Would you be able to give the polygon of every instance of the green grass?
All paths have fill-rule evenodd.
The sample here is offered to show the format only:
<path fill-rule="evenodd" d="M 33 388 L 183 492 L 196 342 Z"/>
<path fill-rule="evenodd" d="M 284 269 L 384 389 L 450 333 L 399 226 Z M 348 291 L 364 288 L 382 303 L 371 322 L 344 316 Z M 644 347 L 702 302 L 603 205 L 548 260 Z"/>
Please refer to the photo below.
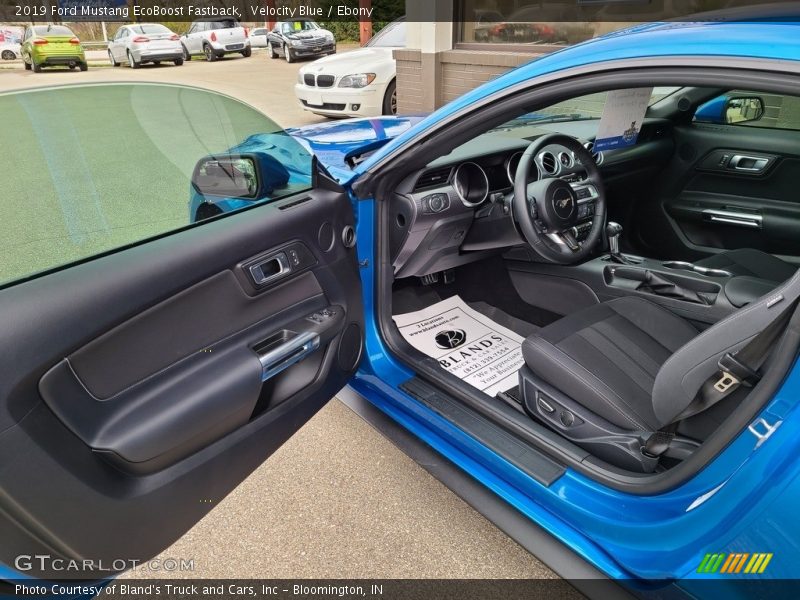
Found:
<path fill-rule="evenodd" d="M 0 164 L 0 237 L 4 242 L 4 260 L 0 262 L 0 283 L 12 280 L 148 238 L 188 224 L 189 181 L 196 162 L 206 154 L 223 151 L 239 143 L 252 133 L 274 131 L 276 126 L 260 114 L 238 102 L 212 93 L 169 86 L 123 85 L 78 86 L 41 91 L 0 95 L 0 113 L 3 117 L 0 140 L 3 147 L 13 149 Z"/>

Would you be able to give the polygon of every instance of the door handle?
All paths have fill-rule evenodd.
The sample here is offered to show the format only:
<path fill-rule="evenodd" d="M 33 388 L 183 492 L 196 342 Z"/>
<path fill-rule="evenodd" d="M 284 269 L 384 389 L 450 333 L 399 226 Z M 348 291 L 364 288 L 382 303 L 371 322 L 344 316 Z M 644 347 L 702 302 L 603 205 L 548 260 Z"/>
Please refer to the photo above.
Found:
<path fill-rule="evenodd" d="M 741 155 L 737 154 L 731 158 L 728 164 L 728 168 L 739 171 L 743 171 L 753 173 L 757 173 L 763 171 L 769 163 L 769 159 L 767 158 L 755 156 Z"/>
<path fill-rule="evenodd" d="M 702 212 L 705 218 L 710 221 L 716 223 L 739 226 L 743 227 L 761 229 L 763 218 L 760 214 L 716 209 L 704 209 Z"/>
<path fill-rule="evenodd" d="M 263 351 L 255 350 L 262 367 L 262 382 L 267 380 L 300 361 L 320 346 L 320 338 L 318 333 L 312 332 L 306 332 L 296 335 L 277 345 L 267 344 L 267 348 Z M 289 334 L 292 332 L 284 332 Z"/>
<path fill-rule="evenodd" d="M 250 266 L 249 270 L 255 284 L 260 286 L 279 278 L 285 275 L 292 270 L 287 257 L 283 251 L 258 262 Z"/>

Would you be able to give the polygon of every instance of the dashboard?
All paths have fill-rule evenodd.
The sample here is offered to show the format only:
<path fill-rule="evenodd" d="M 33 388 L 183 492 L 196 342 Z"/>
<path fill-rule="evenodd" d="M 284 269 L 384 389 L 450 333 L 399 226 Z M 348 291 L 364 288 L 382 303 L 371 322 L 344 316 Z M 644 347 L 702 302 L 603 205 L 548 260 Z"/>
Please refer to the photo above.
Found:
<path fill-rule="evenodd" d="M 644 123 L 636 145 L 628 148 L 598 153 L 593 152 L 593 141 L 599 121 L 595 119 L 494 130 L 477 137 L 407 177 L 395 191 L 390 228 L 390 249 L 395 277 L 420 276 L 455 267 L 524 242 L 512 214 L 514 180 L 523 151 L 538 137 L 555 132 L 571 135 L 590 151 L 604 178 L 624 175 L 627 163 L 632 169 L 640 159 L 650 160 L 655 151 L 667 151 L 661 142 L 667 143 L 671 154 L 671 138 L 662 119 Z M 579 159 L 562 146 L 544 146 L 531 165 L 528 182 L 545 177 L 559 177 L 572 185 L 578 196 L 578 221 L 572 234 L 579 240 L 587 235 L 592 226 L 594 197 L 583 182 L 587 172 Z"/>

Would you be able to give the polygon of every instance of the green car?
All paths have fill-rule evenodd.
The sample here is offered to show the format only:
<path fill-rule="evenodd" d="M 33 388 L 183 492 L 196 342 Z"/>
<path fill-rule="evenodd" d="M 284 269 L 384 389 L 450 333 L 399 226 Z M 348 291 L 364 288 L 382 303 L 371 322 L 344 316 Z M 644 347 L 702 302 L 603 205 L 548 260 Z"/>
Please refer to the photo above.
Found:
<path fill-rule="evenodd" d="M 32 70 L 38 73 L 46 66 L 67 66 L 71 69 L 78 67 L 85 72 L 88 68 L 84 51 L 79 39 L 68 27 L 61 25 L 34 25 L 26 28 L 23 38 L 21 49 L 21 53 L 26 70 Z"/>

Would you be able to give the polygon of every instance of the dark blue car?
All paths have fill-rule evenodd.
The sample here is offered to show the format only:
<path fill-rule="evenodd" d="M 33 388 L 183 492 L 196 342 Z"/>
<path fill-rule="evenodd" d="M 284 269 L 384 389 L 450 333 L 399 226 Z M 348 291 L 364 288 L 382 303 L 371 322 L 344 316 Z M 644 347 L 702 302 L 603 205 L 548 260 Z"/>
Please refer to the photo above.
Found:
<path fill-rule="evenodd" d="M 740 581 L 792 581 L 800 575 L 799 461 L 800 218 L 797 188 L 800 169 L 800 25 L 793 22 L 645 24 L 539 58 L 464 95 L 426 118 L 387 117 L 280 131 L 247 106 L 213 93 L 155 84 L 76 87 L 0 94 L 0 106 L 20 158 L 0 174 L 14 201 L 0 228 L 11 249 L 0 271 L 0 555 L 3 578 L 102 579 L 159 553 L 186 532 L 336 394 L 507 532 L 566 578 L 613 579 L 630 591 L 709 598 L 743 592 Z M 126 129 L 127 160 L 114 153 L 103 120 Z M 20 557 L 37 555 L 81 561 L 75 569 Z M 97 101 L 92 116 L 84 110 L 90 92 Z"/>

